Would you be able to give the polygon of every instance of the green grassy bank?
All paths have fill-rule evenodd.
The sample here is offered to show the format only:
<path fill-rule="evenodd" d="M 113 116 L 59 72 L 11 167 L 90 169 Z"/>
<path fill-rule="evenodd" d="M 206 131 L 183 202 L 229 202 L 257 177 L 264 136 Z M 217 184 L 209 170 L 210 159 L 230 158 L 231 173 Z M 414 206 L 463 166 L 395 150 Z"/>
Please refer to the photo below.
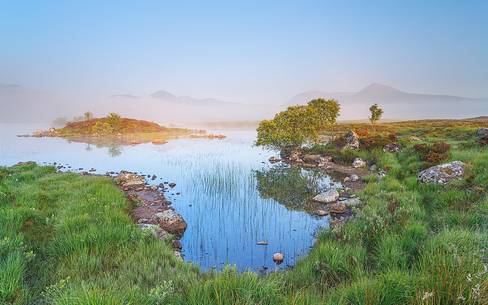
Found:
<path fill-rule="evenodd" d="M 391 133 L 392 127 L 404 149 L 399 153 L 386 153 L 376 148 L 345 153 L 341 157 L 345 162 L 356 155 L 375 162 L 379 167 L 388 169 L 388 175 L 380 181 L 372 174 L 360 196 L 365 203 L 356 219 L 339 228 L 322 231 L 313 250 L 291 270 L 262 277 L 252 273 L 237 274 L 231 268 L 219 273 L 202 274 L 196 269 L 174 257 L 170 246 L 139 230 L 128 216 L 130 205 L 108 178 L 88 177 L 56 172 L 53 168 L 28 164 L 0 169 L 0 304 L 284 304 L 481 304 L 488 304 L 488 148 L 477 145 L 472 125 L 439 126 L 425 123 L 416 127 L 414 123 L 377 127 L 373 134 Z M 465 179 L 443 186 L 422 184 L 417 181 L 418 172 L 426 166 L 408 136 L 420 137 L 421 143 L 431 143 L 441 140 L 452 144 L 446 160 L 462 160 L 469 165 Z M 340 125 L 336 133 L 352 128 L 364 128 L 373 133 L 367 125 Z M 319 146 L 312 150 L 338 154 L 334 146 Z"/>

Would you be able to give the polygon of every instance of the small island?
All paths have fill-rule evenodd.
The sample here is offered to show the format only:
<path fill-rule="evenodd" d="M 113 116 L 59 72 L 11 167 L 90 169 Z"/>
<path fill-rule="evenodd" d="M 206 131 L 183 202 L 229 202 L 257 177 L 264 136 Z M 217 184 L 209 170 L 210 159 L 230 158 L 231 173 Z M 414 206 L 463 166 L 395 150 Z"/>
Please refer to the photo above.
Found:
<path fill-rule="evenodd" d="M 67 122 L 63 128 L 50 128 L 47 130 L 39 130 L 30 135 L 23 135 L 21 136 L 40 137 L 60 137 L 75 142 L 80 142 L 99 145 L 134 145 L 151 142 L 156 145 L 166 144 L 168 140 L 184 136 L 188 137 L 209 138 L 225 138 L 225 136 L 207 134 L 205 130 L 194 130 L 183 128 L 171 128 L 163 126 L 153 122 L 129 118 L 124 118 L 115 113 L 109 113 L 106 117 L 98 118 L 94 118 L 92 114 L 88 112 L 83 117 L 71 122 Z"/>

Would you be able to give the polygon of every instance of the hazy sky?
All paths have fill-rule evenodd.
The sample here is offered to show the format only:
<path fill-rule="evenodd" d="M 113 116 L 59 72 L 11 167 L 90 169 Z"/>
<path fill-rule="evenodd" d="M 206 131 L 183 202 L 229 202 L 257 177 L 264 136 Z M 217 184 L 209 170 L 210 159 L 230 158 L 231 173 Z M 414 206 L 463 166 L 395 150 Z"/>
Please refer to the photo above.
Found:
<path fill-rule="evenodd" d="M 488 1 L 406 1 L 230 1 L 42 1 L 0 0 L 0 83 L 15 83 L 66 95 L 95 95 L 130 94 L 143 95 L 162 89 L 181 95 L 218 98 L 233 101 L 280 103 L 300 92 L 312 89 L 331 91 L 355 91 L 373 82 L 384 83 L 407 91 L 450 94 L 468 96 L 488 96 Z"/>

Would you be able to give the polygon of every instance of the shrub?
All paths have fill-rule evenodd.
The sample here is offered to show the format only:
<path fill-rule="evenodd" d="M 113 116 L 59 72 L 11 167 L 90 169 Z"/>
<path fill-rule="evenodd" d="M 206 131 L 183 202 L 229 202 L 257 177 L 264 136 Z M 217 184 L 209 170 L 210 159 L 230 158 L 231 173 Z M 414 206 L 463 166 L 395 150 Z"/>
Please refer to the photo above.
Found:
<path fill-rule="evenodd" d="M 414 145 L 414 150 L 421 156 L 421 160 L 425 162 L 427 166 L 435 165 L 445 161 L 449 158 L 450 154 L 449 154 L 451 146 L 450 144 L 443 142 L 438 142 L 431 145 L 425 144 L 418 144 Z"/>

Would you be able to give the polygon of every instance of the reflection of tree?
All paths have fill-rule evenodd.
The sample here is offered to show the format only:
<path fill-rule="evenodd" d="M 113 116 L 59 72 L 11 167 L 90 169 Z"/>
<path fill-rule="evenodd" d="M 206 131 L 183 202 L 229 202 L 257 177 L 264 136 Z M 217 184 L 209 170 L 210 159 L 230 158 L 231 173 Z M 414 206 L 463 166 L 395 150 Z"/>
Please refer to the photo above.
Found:
<path fill-rule="evenodd" d="M 256 171 L 257 184 L 257 188 L 262 198 L 269 199 L 274 199 L 288 208 L 295 209 L 306 209 L 311 198 L 318 192 L 328 187 L 323 183 L 328 181 L 326 173 L 316 170 L 305 170 L 298 167 L 291 167 L 280 165 L 266 170 Z"/>
<path fill-rule="evenodd" d="M 111 157 L 115 157 L 120 155 L 122 153 L 122 149 L 120 145 L 115 145 L 115 144 L 108 147 L 108 153 Z"/>

